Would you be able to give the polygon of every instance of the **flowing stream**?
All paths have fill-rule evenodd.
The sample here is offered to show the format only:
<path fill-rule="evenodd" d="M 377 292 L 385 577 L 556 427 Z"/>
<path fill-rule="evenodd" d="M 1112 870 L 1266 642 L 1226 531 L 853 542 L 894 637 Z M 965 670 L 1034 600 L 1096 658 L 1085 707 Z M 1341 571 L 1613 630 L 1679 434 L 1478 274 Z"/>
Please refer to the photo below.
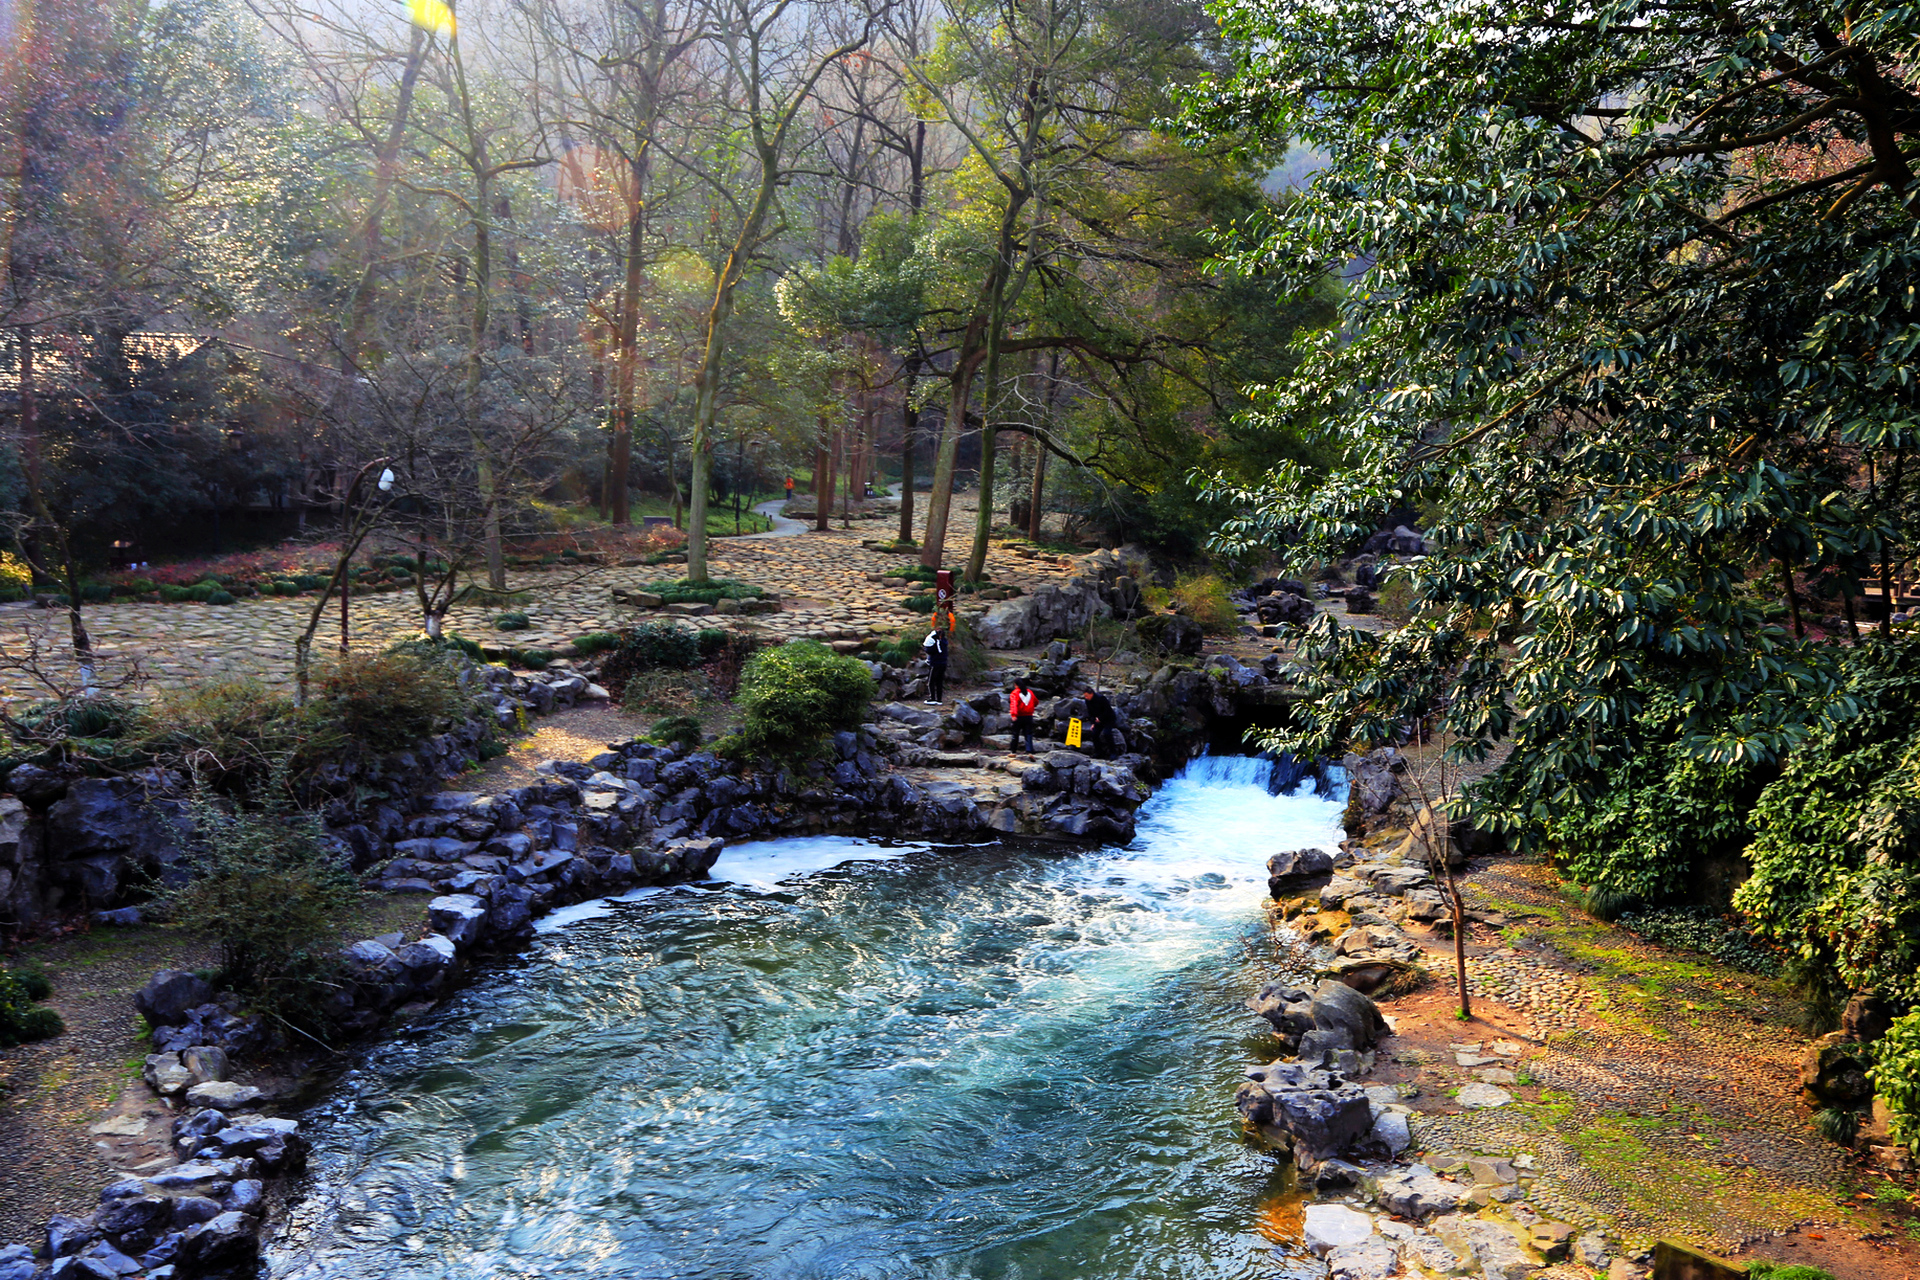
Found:
<path fill-rule="evenodd" d="M 1339 801 L 1266 792 L 1266 761 L 1204 756 L 1156 793 L 1128 846 L 1079 851 L 1011 844 L 948 848 L 833 838 L 769 841 L 728 850 L 705 886 L 655 889 L 555 914 L 529 953 L 484 975 L 429 1018 L 371 1053 L 305 1121 L 314 1142 L 311 1184 L 268 1253 L 275 1278 L 631 1277 L 635 1280 L 1091 1280 L 1309 1275 L 1284 1243 L 1281 1166 L 1241 1144 L 1231 1093 L 1268 1042 L 1241 1003 L 1280 963 L 1260 906 L 1271 852 L 1339 840 Z"/>

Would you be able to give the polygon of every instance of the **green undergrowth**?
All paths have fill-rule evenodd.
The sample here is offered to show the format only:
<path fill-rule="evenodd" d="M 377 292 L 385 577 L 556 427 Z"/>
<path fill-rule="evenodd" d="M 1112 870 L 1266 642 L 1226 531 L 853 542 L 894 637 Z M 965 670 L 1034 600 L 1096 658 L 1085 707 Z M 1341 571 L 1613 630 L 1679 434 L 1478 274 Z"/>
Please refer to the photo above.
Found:
<path fill-rule="evenodd" d="M 716 604 L 722 599 L 744 600 L 761 598 L 765 593 L 760 587 L 726 578 L 711 578 L 704 583 L 696 583 L 689 579 L 654 581 L 644 587 L 644 591 L 660 596 L 665 604 L 687 603 Z"/>

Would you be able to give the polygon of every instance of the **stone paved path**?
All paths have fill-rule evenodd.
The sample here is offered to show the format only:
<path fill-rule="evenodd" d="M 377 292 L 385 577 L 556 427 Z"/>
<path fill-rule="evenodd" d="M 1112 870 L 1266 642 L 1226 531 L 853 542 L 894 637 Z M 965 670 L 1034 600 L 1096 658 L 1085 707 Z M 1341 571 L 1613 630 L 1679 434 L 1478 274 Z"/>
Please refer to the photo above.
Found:
<path fill-rule="evenodd" d="M 710 618 L 696 624 L 754 627 L 785 637 L 851 639 L 892 632 L 919 619 L 901 608 L 904 589 L 884 586 L 869 576 L 914 565 L 914 557 L 867 550 L 860 540 L 887 535 L 885 524 L 856 521 L 852 529 L 774 538 L 720 538 L 711 543 L 710 572 L 768 588 L 783 599 L 781 612 L 748 619 Z M 117 603 L 87 607 L 86 622 L 102 657 L 136 657 L 158 687 L 174 687 L 206 680 L 252 676 L 278 687 L 291 684 L 294 641 L 305 626 L 313 598 L 262 597 L 230 605 Z M 575 637 L 665 615 L 615 605 L 611 589 L 639 590 L 651 582 L 684 575 L 683 564 L 643 567 L 521 572 L 509 577 L 510 588 L 529 593 L 529 602 L 518 606 L 533 622 L 531 630 L 505 634 L 492 628 L 499 607 L 458 606 L 449 614 L 448 631 L 481 641 L 529 649 L 562 647 Z M 420 628 L 411 592 L 354 597 L 350 608 L 354 648 L 380 648 Z M 1073 576 L 1079 561 L 995 544 L 986 561 L 992 582 L 1027 589 Z M 65 650 L 66 614 L 23 606 L 0 606 L 0 649 L 17 651 L 30 630 L 51 653 Z M 338 603 L 333 600 L 316 639 L 316 654 L 332 653 L 338 644 Z M 43 697 L 29 681 L 0 674 L 0 696 Z"/>
<path fill-rule="evenodd" d="M 1492 1077 L 1516 1096 L 1511 1106 L 1454 1112 L 1445 1094 L 1451 1085 L 1484 1073 L 1458 1069 L 1445 1042 L 1395 1050 L 1405 1079 L 1420 1085 L 1425 1106 L 1441 1108 L 1416 1125 L 1416 1137 L 1431 1151 L 1531 1152 L 1542 1169 L 1535 1207 L 1578 1226 L 1604 1224 L 1638 1243 L 1669 1235 L 1729 1252 L 1807 1223 L 1859 1230 L 1849 1204 L 1857 1176 L 1846 1151 L 1815 1136 L 1798 1091 L 1798 1060 L 1808 1039 L 1791 1025 L 1797 1002 L 1781 983 L 1654 945 L 1570 907 L 1551 869 L 1534 862 L 1503 857 L 1474 873 L 1465 887 L 1469 905 L 1510 919 L 1499 931 L 1476 925 L 1468 968 L 1476 1018 L 1470 1025 L 1453 1020 L 1452 945 L 1437 937 L 1428 942 L 1432 986 L 1390 1006 L 1408 1030 L 1423 1023 L 1433 1042 L 1507 1037 L 1526 1046 L 1509 1072 Z"/>

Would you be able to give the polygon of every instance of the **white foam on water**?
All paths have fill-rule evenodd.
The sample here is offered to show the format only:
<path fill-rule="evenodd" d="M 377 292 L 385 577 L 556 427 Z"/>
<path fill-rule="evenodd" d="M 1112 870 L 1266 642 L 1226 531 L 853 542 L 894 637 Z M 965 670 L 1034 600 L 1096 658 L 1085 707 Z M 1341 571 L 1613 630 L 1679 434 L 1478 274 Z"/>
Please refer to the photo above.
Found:
<path fill-rule="evenodd" d="M 759 841 L 727 846 L 708 875 L 711 879 L 769 890 L 819 872 L 856 862 L 890 861 L 932 849 L 928 843 L 886 844 L 841 836 L 818 836 Z"/>
<path fill-rule="evenodd" d="M 610 916 L 615 913 L 615 904 L 637 901 L 667 890 L 665 886 L 645 886 L 618 896 L 591 900 L 558 909 L 540 918 L 534 925 L 535 934 L 555 934 L 573 923 Z"/>

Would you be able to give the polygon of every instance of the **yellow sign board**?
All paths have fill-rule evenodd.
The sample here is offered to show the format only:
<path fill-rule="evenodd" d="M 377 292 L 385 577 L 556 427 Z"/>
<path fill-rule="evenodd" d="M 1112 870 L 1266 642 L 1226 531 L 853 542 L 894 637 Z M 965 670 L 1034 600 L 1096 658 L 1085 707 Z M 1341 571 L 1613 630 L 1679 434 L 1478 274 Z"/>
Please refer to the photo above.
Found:
<path fill-rule="evenodd" d="M 1082 722 L 1080 718 L 1075 717 L 1070 719 L 1065 741 L 1065 746 L 1078 748 L 1082 743 Z"/>

